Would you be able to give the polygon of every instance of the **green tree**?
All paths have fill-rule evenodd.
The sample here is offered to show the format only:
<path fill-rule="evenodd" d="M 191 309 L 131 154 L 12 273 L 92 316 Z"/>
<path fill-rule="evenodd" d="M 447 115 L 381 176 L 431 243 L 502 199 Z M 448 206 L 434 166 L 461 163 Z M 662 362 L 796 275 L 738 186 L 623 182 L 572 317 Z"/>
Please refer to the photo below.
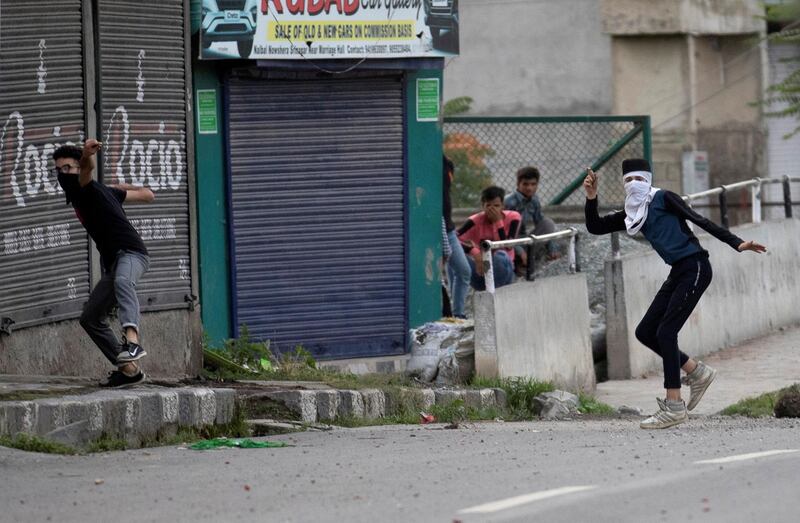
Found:
<path fill-rule="evenodd" d="M 491 173 L 485 162 L 486 158 L 494 156 L 495 152 L 489 145 L 481 143 L 472 133 L 456 131 L 444 134 L 443 145 L 444 153 L 452 160 L 455 166 L 455 174 L 451 189 L 452 203 L 454 207 L 475 207 L 479 204 L 480 192 L 493 183 Z M 443 113 L 445 117 L 455 116 L 466 113 L 470 110 L 473 99 L 469 97 L 458 97 L 445 103 Z"/>

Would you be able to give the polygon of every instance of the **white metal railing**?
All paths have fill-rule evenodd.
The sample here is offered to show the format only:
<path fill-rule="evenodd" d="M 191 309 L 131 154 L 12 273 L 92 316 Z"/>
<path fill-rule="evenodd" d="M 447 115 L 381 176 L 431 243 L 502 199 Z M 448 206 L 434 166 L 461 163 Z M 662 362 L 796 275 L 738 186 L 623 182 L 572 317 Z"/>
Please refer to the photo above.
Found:
<path fill-rule="evenodd" d="M 497 241 L 483 240 L 480 245 L 482 253 L 482 265 L 486 291 L 491 293 L 495 292 L 493 269 L 492 251 L 501 248 L 512 248 L 518 246 L 532 246 L 537 243 L 541 243 L 563 238 L 570 238 L 568 249 L 569 271 L 573 273 L 580 270 L 577 255 L 578 231 L 574 226 L 563 230 L 538 236 L 533 234 L 523 237 L 514 239 Z M 527 274 L 527 280 L 533 280 L 533 253 L 529 250 Z"/>
<path fill-rule="evenodd" d="M 800 181 L 800 177 L 783 176 L 779 178 L 755 178 L 713 188 L 705 191 L 683 196 L 683 198 L 691 205 L 691 201 L 701 198 L 718 195 L 722 226 L 729 228 L 727 193 L 734 190 L 749 188 L 751 193 L 751 210 L 753 223 L 760 223 L 762 211 L 762 185 L 782 183 L 783 187 L 783 202 L 786 218 L 792 218 L 792 204 L 790 183 Z"/>
<path fill-rule="evenodd" d="M 700 192 L 681 196 L 691 206 L 693 200 L 717 195 L 719 200 L 721 225 L 727 229 L 729 224 L 727 196 L 728 192 L 749 188 L 751 193 L 751 214 L 753 223 L 760 223 L 762 219 L 762 184 L 783 184 L 783 205 L 786 218 L 793 218 L 791 191 L 791 182 L 800 182 L 800 178 L 786 175 L 778 178 L 755 178 L 721 186 Z M 613 258 L 619 258 L 620 254 L 618 233 L 613 233 L 611 240 Z M 690 227 L 694 224 L 689 223 Z"/>
<path fill-rule="evenodd" d="M 786 218 L 793 217 L 790 183 L 795 182 L 800 182 L 800 177 L 787 176 L 777 178 L 755 178 L 721 186 L 700 192 L 682 196 L 690 205 L 693 200 L 718 195 L 719 201 L 722 227 L 729 228 L 727 192 L 749 188 L 751 192 L 751 200 L 752 222 L 761 223 L 762 205 L 762 185 L 782 183 L 783 187 L 783 204 Z M 528 246 L 557 239 L 570 237 L 568 252 L 570 273 L 579 271 L 577 247 L 579 237 L 577 228 L 572 227 L 552 233 L 537 236 L 533 234 L 521 238 L 498 241 L 483 240 L 481 244 L 482 260 L 486 290 L 491 293 L 495 292 L 493 272 L 492 251 L 501 248 L 509 248 L 522 245 Z M 618 233 L 612 233 L 612 256 L 619 257 L 619 244 Z M 533 280 L 533 256 L 528 257 L 527 280 Z"/>

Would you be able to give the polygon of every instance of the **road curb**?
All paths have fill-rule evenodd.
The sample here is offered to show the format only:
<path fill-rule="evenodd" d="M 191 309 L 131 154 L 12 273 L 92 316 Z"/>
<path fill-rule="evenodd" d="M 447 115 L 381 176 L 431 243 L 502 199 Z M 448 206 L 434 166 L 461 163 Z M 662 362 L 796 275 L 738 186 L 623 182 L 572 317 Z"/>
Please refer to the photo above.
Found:
<path fill-rule="evenodd" d="M 13 437 L 22 434 L 37 436 L 75 447 L 84 447 L 91 442 L 104 437 L 122 440 L 132 446 L 138 446 L 161 435 L 176 431 L 180 427 L 199 427 L 228 424 L 234 419 L 236 395 L 233 389 L 187 387 L 183 388 L 114 390 L 93 392 L 85 395 L 76 395 L 27 401 L 0 401 L 0 434 Z"/>
<path fill-rule="evenodd" d="M 337 418 L 372 420 L 399 413 L 402 408 L 411 405 L 421 410 L 428 409 L 434 405 L 447 406 L 457 401 L 463 402 L 466 407 L 475 409 L 502 408 L 506 407 L 506 393 L 501 389 L 426 389 L 398 388 L 391 391 L 376 389 L 346 390 L 332 389 L 310 390 L 284 390 L 267 392 L 237 391 L 238 398 L 245 402 L 260 402 L 266 400 L 278 402 L 297 416 L 298 420 L 308 423 L 333 421 Z"/>
<path fill-rule="evenodd" d="M 306 423 L 329 422 L 338 419 L 353 419 L 373 420 L 400 413 L 409 409 L 424 411 L 434 406 L 447 406 L 458 400 L 471 409 L 505 408 L 506 396 L 502 389 L 428 389 L 406 388 L 346 390 L 332 389 L 247 389 L 195 387 L 163 388 L 152 387 L 123 390 L 104 390 L 82 394 L 23 401 L 0 401 L 0 435 L 14 437 L 21 434 L 36 436 L 77 448 L 84 448 L 94 441 L 104 438 L 123 440 L 130 447 L 139 447 L 174 433 L 180 428 L 197 428 L 230 424 L 236 418 L 237 404 L 243 405 L 245 417 L 250 410 L 279 405 L 298 420 Z"/>

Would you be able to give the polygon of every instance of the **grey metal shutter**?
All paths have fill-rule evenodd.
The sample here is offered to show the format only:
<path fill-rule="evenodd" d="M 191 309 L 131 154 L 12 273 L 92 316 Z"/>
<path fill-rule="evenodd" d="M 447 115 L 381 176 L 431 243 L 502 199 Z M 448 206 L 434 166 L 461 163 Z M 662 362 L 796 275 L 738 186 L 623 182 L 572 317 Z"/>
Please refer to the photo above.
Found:
<path fill-rule="evenodd" d="M 398 354 L 405 350 L 406 314 L 403 93 L 400 78 L 290 81 L 261 81 L 232 78 L 228 90 L 231 203 L 234 249 L 234 325 L 246 325 L 252 336 L 268 340 L 282 352 L 301 344 L 319 359 Z"/>
<path fill-rule="evenodd" d="M 151 268 L 137 287 L 144 310 L 161 310 L 185 306 L 191 292 L 189 217 L 189 198 L 186 149 L 186 93 L 184 41 L 184 0 L 105 0 L 99 2 L 100 46 L 102 81 L 103 136 L 105 140 L 104 179 L 106 184 L 129 183 L 146 186 L 154 191 L 157 200 L 150 204 L 126 206 L 126 212 L 145 242 L 151 258 Z"/>
<path fill-rule="evenodd" d="M 0 318 L 0 329 L 12 323 L 16 328 L 78 316 L 88 294 L 90 285 L 87 234 L 68 205 L 52 171 L 53 165 L 52 154 L 58 146 L 69 143 L 81 144 L 84 136 L 84 81 L 82 65 L 82 17 L 80 0 L 55 0 L 44 4 L 39 0 L 17 0 L 3 3 L 0 19 L 0 173 Z"/>

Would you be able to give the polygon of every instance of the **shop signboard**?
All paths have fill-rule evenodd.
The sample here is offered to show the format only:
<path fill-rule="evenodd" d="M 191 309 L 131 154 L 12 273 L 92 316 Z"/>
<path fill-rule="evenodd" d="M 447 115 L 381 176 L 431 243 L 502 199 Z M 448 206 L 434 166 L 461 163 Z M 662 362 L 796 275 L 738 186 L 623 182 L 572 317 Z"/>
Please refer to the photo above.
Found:
<path fill-rule="evenodd" d="M 232 58 L 309 60 L 342 59 L 358 60 L 396 58 L 444 57 L 458 55 L 459 48 L 458 0 L 203 0 L 201 16 L 201 58 L 208 59 Z"/>

